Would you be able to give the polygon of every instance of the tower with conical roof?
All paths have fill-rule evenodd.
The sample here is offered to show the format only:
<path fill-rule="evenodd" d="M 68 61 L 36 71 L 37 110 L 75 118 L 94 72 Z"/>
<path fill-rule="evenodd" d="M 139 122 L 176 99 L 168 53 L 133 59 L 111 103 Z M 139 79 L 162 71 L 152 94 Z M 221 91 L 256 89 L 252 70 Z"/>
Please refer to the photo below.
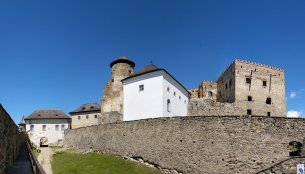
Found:
<path fill-rule="evenodd" d="M 121 115 L 123 112 L 123 86 L 121 80 L 133 74 L 134 72 L 135 63 L 133 61 L 129 60 L 124 56 L 120 56 L 118 59 L 110 63 L 110 66 L 112 70 L 112 79 L 108 81 L 104 90 L 103 95 L 101 101 L 101 112 L 102 114 L 112 112 L 119 112 Z"/>
<path fill-rule="evenodd" d="M 25 119 L 25 116 L 22 116 L 22 118 L 19 124 L 17 125 L 19 125 L 19 129 L 21 132 L 25 132 L 26 130 L 26 123 L 24 119 Z"/>

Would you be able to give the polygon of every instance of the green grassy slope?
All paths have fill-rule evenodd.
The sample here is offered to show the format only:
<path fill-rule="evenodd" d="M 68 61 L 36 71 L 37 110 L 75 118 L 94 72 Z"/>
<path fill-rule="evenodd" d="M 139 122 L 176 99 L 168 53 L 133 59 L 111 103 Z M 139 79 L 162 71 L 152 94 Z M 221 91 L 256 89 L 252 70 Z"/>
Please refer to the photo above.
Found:
<path fill-rule="evenodd" d="M 82 154 L 69 151 L 64 151 L 59 153 L 58 153 L 53 156 L 52 166 L 54 174 L 67 174 L 71 173 L 76 174 L 161 174 L 161 172 L 141 164 L 134 162 L 125 160 L 114 156 L 95 153 Z"/>

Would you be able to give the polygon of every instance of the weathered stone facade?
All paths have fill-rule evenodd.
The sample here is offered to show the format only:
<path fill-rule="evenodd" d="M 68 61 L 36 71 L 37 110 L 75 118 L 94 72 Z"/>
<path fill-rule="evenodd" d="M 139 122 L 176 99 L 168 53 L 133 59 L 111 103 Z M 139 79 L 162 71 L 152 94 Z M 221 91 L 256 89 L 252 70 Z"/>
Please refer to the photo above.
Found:
<path fill-rule="evenodd" d="M 82 105 L 74 111 L 70 112 L 71 118 L 71 128 L 73 129 L 81 127 L 92 126 L 90 125 L 95 125 L 99 124 L 99 119 L 101 116 L 101 112 L 100 105 L 96 103 L 87 103 L 89 104 L 84 104 Z"/>
<path fill-rule="evenodd" d="M 209 84 L 207 83 L 201 83 L 198 89 L 198 98 L 201 98 L 203 103 L 207 108 L 195 108 L 194 105 L 198 104 L 199 100 L 192 100 L 197 98 L 196 96 L 190 100 L 189 115 L 209 115 L 213 114 L 220 115 L 231 115 L 231 113 L 216 113 L 206 112 L 208 107 L 210 107 L 213 111 L 213 106 L 207 106 L 205 100 L 207 96 L 212 95 L 214 100 L 221 103 L 233 103 L 236 108 L 234 115 L 250 115 L 269 116 L 286 117 L 286 108 L 285 85 L 285 80 L 284 71 L 280 69 L 268 66 L 250 62 L 235 60 L 224 72 L 219 78 L 216 83 Z M 221 108 L 221 104 L 217 104 L 220 106 L 219 110 L 226 111 L 226 108 Z M 196 113 L 195 110 L 200 112 Z"/>
<path fill-rule="evenodd" d="M 297 164 L 305 164 L 305 157 L 303 156 L 299 157 L 296 157 L 288 158 L 284 160 L 279 162 L 276 164 L 261 171 L 257 172 L 257 174 L 293 174 L 297 173 Z"/>
<path fill-rule="evenodd" d="M 134 73 L 134 69 L 135 63 L 129 60 L 124 56 L 121 56 L 116 60 L 111 63 L 110 66 L 112 69 L 112 79 L 108 81 L 106 85 L 102 96 L 101 105 L 101 114 L 103 115 L 104 113 L 113 112 L 118 112 L 122 114 L 123 112 L 123 86 L 121 80 L 127 77 L 128 77 Z"/>
<path fill-rule="evenodd" d="M 221 116 L 236 116 L 237 111 L 238 112 L 241 113 L 241 109 L 238 108 L 235 104 L 236 103 L 226 103 L 216 102 L 216 101 L 211 99 L 193 98 L 190 102 L 188 106 L 188 115 L 191 116 L 198 116 L 196 115 L 204 116 L 212 116 L 216 115 Z"/>
<path fill-rule="evenodd" d="M 252 116 L 212 116 L 200 117 L 183 117 L 151 119 L 99 125 L 65 131 L 65 147 L 72 147 L 87 151 L 95 151 L 105 153 L 115 154 L 124 157 L 128 157 L 136 159 L 142 159 L 146 162 L 175 173 L 175 172 L 192 174 L 207 173 L 254 173 L 273 165 L 289 157 L 289 151 L 288 146 L 289 142 L 294 141 L 303 142 L 305 134 L 305 119 L 295 119 L 279 117 Z"/>
<path fill-rule="evenodd" d="M 2 106 L 0 103 L 0 174 L 5 174 L 8 167 L 11 166 L 16 159 L 18 155 L 21 145 L 25 140 L 26 135 L 18 131 L 18 127 L 14 122 L 9 115 Z"/>

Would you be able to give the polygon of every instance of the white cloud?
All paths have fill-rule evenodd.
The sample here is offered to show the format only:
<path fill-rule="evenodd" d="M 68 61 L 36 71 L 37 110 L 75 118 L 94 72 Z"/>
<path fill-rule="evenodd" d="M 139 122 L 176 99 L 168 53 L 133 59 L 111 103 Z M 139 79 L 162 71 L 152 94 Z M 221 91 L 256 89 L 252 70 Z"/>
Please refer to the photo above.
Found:
<path fill-rule="evenodd" d="M 289 97 L 291 98 L 295 98 L 297 94 L 295 91 L 291 91 Z"/>
<path fill-rule="evenodd" d="M 293 118 L 297 118 L 301 117 L 302 112 L 292 110 L 287 112 L 287 117 Z"/>

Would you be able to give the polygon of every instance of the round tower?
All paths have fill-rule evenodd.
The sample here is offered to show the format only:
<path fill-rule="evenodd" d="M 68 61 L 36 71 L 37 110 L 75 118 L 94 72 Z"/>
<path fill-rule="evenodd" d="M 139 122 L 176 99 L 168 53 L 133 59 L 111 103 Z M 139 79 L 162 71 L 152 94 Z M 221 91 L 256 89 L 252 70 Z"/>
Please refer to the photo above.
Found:
<path fill-rule="evenodd" d="M 104 113 L 116 111 L 122 114 L 123 112 L 123 86 L 121 80 L 128 77 L 134 73 L 135 62 L 129 60 L 124 56 L 120 56 L 118 59 L 110 63 L 110 66 L 112 70 L 112 77 L 110 81 L 109 80 L 104 90 L 101 102 L 101 111 L 102 115 Z"/>
<path fill-rule="evenodd" d="M 26 132 L 26 124 L 24 118 L 25 120 L 25 116 L 23 116 L 20 123 L 19 124 L 19 130 L 22 132 Z"/>
<path fill-rule="evenodd" d="M 124 56 L 120 56 L 118 59 L 110 63 L 110 66 L 112 70 L 112 80 L 113 84 L 117 87 L 122 87 L 122 85 L 121 80 L 128 77 L 129 76 L 134 73 L 134 71 L 135 63 L 129 60 Z"/>

